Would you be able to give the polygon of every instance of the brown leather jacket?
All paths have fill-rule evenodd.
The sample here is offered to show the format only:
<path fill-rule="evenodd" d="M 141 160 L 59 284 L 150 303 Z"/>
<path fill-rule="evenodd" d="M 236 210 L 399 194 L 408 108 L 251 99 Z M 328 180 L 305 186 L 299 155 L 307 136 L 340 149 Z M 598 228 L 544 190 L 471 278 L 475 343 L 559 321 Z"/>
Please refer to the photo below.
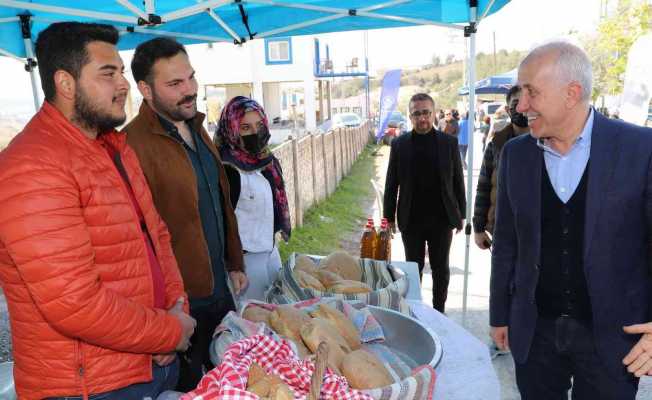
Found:
<path fill-rule="evenodd" d="M 162 126 L 155 112 L 143 101 L 138 114 L 124 129 L 127 134 L 127 141 L 137 154 L 151 190 L 157 210 L 167 225 L 172 237 L 172 245 L 186 289 L 191 299 L 211 296 L 214 284 L 209 254 L 201 223 L 198 207 L 198 196 L 195 176 L 191 162 L 183 146 L 169 135 Z M 214 155 L 220 174 L 219 183 L 224 201 L 223 207 L 225 227 L 225 267 L 227 271 L 244 271 L 241 242 L 239 236 L 237 222 L 230 200 L 228 180 L 217 150 L 202 125 L 205 115 L 198 112 L 192 122 L 193 127 Z"/>

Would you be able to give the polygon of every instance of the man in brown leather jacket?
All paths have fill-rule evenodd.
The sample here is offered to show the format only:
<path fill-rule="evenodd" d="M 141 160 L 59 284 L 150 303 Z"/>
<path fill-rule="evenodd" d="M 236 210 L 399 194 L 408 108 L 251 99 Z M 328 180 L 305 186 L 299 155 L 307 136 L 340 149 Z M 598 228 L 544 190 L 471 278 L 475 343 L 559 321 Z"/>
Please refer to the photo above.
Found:
<path fill-rule="evenodd" d="M 152 192 L 155 204 L 171 233 L 173 249 L 190 299 L 191 314 L 197 321 L 197 327 L 191 341 L 191 348 L 182 360 L 178 390 L 185 391 L 194 389 L 206 369 L 212 368 L 208 350 L 215 329 L 226 313 L 234 308 L 234 296 L 247 284 L 237 224 L 231 203 L 227 178 L 217 150 L 202 125 L 204 115 L 197 112 L 196 101 L 198 86 L 185 47 L 172 39 L 157 38 L 141 44 L 136 50 L 131 65 L 134 78 L 144 99 L 138 115 L 125 127 L 129 143 L 136 152 Z"/>

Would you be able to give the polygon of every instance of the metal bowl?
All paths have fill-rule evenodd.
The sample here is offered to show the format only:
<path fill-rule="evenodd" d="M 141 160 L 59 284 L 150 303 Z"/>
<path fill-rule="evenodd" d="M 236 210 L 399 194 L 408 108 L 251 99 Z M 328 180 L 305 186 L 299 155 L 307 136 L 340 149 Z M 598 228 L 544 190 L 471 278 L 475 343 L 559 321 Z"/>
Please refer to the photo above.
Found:
<path fill-rule="evenodd" d="M 429 365 L 435 368 L 439 363 L 443 355 L 443 350 L 441 342 L 437 334 L 417 320 L 396 311 L 376 306 L 366 305 L 370 311 L 382 327 L 385 338 L 384 344 L 386 345 L 409 366 L 413 368 L 422 365 Z M 209 348 L 210 360 L 216 365 L 220 364 L 220 359 L 216 352 L 215 339 Z"/>
<path fill-rule="evenodd" d="M 17 396 L 15 390 L 13 375 L 13 362 L 6 362 L 4 363 L 0 363 L 0 399 L 7 400 L 16 400 Z"/>
<path fill-rule="evenodd" d="M 437 334 L 425 326 L 417 320 L 396 311 L 376 306 L 368 305 L 370 311 L 380 324 L 383 330 L 385 338 L 384 344 L 388 346 L 412 368 L 427 364 L 435 368 L 441 360 L 443 354 L 443 350 L 441 342 Z"/>

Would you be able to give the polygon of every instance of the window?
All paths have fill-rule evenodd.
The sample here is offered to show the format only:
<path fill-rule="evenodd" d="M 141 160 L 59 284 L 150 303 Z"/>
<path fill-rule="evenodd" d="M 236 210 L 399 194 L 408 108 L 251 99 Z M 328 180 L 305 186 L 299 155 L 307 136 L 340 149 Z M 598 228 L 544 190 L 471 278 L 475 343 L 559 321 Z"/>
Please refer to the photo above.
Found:
<path fill-rule="evenodd" d="M 285 38 L 265 39 L 265 52 L 266 64 L 270 65 L 279 64 L 292 64 L 292 51 L 291 38 Z"/>

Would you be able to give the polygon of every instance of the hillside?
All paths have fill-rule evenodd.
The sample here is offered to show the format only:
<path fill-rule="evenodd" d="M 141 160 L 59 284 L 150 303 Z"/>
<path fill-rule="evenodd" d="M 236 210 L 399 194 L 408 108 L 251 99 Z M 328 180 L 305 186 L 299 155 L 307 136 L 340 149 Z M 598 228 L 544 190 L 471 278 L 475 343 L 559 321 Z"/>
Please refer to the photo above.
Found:
<path fill-rule="evenodd" d="M 463 99 L 457 93 L 459 88 L 463 86 L 463 63 L 459 61 L 454 61 L 447 64 L 437 65 L 427 65 L 414 69 L 406 69 L 402 70 L 401 87 L 399 93 L 399 110 L 407 110 L 407 103 L 411 95 L 418 92 L 428 92 L 435 100 L 437 108 L 450 108 L 457 107 L 457 102 Z M 517 51 L 509 52 L 502 50 L 495 55 L 496 65 L 494 66 L 494 55 L 479 53 L 476 58 L 476 80 L 508 71 L 516 67 L 526 53 Z M 332 94 L 334 98 L 344 98 L 364 92 L 364 79 L 349 79 L 336 82 L 333 87 Z M 380 92 L 380 87 L 384 73 L 380 72 L 377 77 L 371 79 L 371 95 L 372 109 L 377 109 Z"/>

